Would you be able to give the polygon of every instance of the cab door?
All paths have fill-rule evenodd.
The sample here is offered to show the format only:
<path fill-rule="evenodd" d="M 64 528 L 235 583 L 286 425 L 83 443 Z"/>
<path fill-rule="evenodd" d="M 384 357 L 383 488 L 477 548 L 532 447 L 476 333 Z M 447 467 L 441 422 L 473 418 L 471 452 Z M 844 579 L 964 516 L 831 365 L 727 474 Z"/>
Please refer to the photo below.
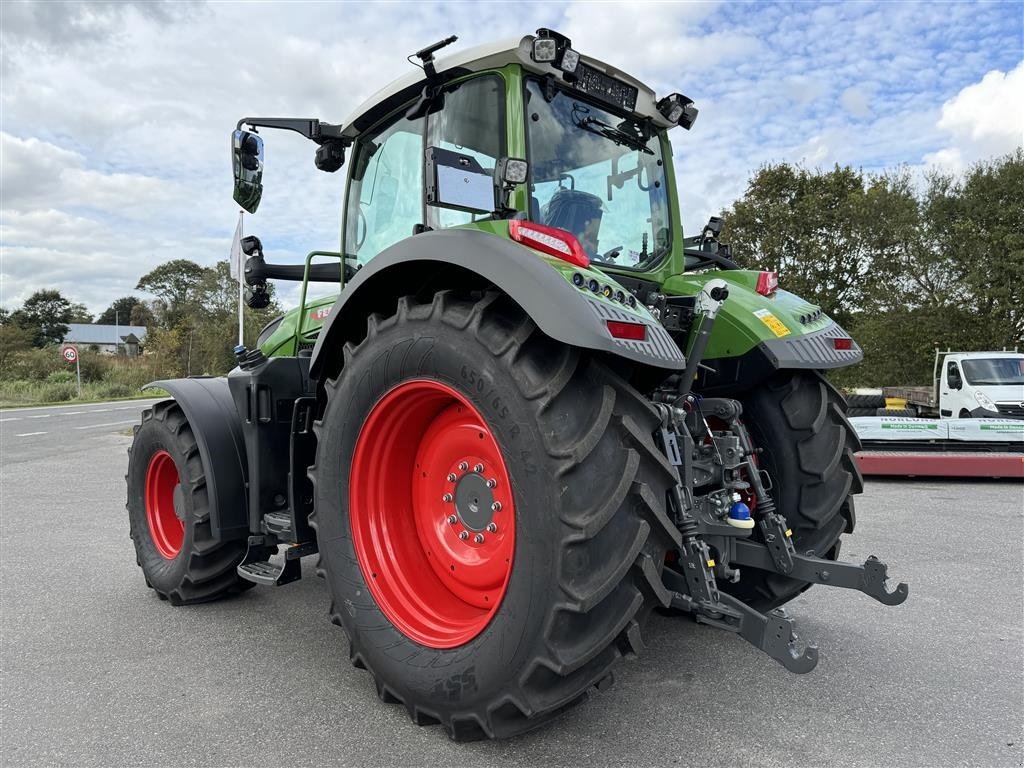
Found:
<path fill-rule="evenodd" d="M 954 418 L 958 417 L 963 407 L 963 401 L 964 381 L 957 361 L 951 360 L 946 362 L 940 384 L 940 416 Z"/>

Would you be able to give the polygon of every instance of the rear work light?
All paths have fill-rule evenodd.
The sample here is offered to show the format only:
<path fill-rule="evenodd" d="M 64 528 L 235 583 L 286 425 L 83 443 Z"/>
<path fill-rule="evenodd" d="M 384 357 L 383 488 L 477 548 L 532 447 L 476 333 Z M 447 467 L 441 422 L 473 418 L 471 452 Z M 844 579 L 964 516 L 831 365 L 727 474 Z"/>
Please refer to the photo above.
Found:
<path fill-rule="evenodd" d="M 646 341 L 647 325 L 640 323 L 613 321 L 609 320 L 607 323 L 608 330 L 612 337 L 620 339 L 642 341 Z"/>
<path fill-rule="evenodd" d="M 576 237 L 568 231 L 528 221 L 513 219 L 509 221 L 509 236 L 515 241 L 583 268 L 589 267 L 590 261 Z"/>
<path fill-rule="evenodd" d="M 764 296 L 769 296 L 777 290 L 778 286 L 778 276 L 776 272 L 761 272 L 758 276 L 755 292 Z"/>
<path fill-rule="evenodd" d="M 833 340 L 835 350 L 851 350 L 853 347 L 853 342 L 852 338 L 846 337 L 835 337 Z"/>

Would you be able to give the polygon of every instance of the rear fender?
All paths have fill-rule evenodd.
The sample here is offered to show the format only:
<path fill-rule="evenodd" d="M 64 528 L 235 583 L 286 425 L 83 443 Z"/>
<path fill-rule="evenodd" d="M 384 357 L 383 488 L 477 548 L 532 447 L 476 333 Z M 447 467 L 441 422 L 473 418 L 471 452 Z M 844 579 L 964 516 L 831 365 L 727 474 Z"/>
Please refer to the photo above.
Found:
<path fill-rule="evenodd" d="M 146 385 L 142 389 L 159 388 L 168 391 L 182 409 L 195 436 L 203 466 L 210 507 L 210 519 L 212 534 L 218 540 L 245 539 L 249 533 L 247 501 L 247 465 L 245 445 L 241 425 L 226 378 L 186 378 L 155 381 Z"/>
<path fill-rule="evenodd" d="M 399 297 L 412 294 L 427 294 L 448 288 L 483 288 L 494 286 L 515 300 L 547 336 L 566 344 L 607 353 L 668 372 L 686 367 L 684 357 L 665 329 L 644 308 L 632 309 L 577 287 L 537 253 L 511 240 L 476 230 L 454 229 L 424 233 L 406 239 L 381 252 L 359 271 L 338 297 L 313 349 L 310 375 L 317 379 L 337 374 L 341 367 L 340 350 L 345 342 L 357 342 L 366 336 L 366 318 L 373 313 L 393 313 Z M 611 319 L 648 325 L 646 342 L 612 338 L 606 324 Z"/>
<path fill-rule="evenodd" d="M 719 278 L 729 283 L 729 296 L 719 312 L 702 360 L 715 372 L 702 370 L 697 384 L 705 393 L 720 389 L 736 390 L 755 386 L 776 371 L 789 369 L 825 370 L 855 365 L 863 360 L 863 352 L 857 343 L 851 340 L 849 349 L 836 349 L 835 338 L 850 338 L 849 333 L 814 304 L 784 290 L 777 290 L 767 297 L 756 292 L 758 272 L 746 270 L 723 270 L 696 274 L 675 276 L 666 281 L 663 289 L 668 296 L 694 297 L 708 280 Z"/>

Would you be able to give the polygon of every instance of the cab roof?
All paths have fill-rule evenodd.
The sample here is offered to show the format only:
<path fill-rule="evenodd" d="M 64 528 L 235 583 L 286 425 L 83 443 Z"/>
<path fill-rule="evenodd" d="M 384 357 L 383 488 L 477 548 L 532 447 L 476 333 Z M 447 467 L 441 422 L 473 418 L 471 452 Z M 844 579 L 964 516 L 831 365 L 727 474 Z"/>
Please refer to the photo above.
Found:
<path fill-rule="evenodd" d="M 503 67 L 510 64 L 519 64 L 527 71 L 542 75 L 551 75 L 567 86 L 572 87 L 561 71 L 550 64 L 534 62 L 531 55 L 535 35 L 526 35 L 520 38 L 510 38 L 473 47 L 438 58 L 434 63 L 438 75 L 458 76 Z M 356 108 L 343 122 L 345 135 L 352 138 L 369 128 L 395 109 L 419 95 L 426 83 L 423 72 L 418 68 L 392 82 L 372 95 Z M 587 65 L 636 88 L 638 92 L 634 115 L 649 119 L 659 128 L 670 128 L 674 126 L 656 109 L 656 98 L 653 89 L 629 75 L 605 63 L 580 53 L 580 61 Z"/>

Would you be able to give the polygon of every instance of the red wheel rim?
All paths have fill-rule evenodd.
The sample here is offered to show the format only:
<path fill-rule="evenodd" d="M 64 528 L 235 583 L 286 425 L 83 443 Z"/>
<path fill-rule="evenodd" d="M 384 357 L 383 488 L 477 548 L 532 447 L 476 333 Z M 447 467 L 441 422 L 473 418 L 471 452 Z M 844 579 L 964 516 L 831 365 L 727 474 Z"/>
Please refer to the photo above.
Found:
<path fill-rule="evenodd" d="M 184 534 L 184 524 L 175 511 L 174 499 L 175 491 L 179 484 L 179 475 L 173 459 L 166 450 L 159 450 L 151 459 L 147 469 L 145 485 L 145 500 L 146 516 L 152 540 L 157 550 L 165 559 L 173 560 L 181 550 Z"/>
<path fill-rule="evenodd" d="M 509 582 L 514 551 L 515 519 L 511 485 L 499 446 L 481 414 L 463 395 L 443 383 L 427 380 L 412 380 L 394 387 L 375 404 L 357 438 L 350 476 L 349 515 L 355 551 L 361 571 L 378 606 L 395 627 L 412 640 L 432 648 L 452 648 L 468 642 L 483 631 L 499 607 Z"/>

